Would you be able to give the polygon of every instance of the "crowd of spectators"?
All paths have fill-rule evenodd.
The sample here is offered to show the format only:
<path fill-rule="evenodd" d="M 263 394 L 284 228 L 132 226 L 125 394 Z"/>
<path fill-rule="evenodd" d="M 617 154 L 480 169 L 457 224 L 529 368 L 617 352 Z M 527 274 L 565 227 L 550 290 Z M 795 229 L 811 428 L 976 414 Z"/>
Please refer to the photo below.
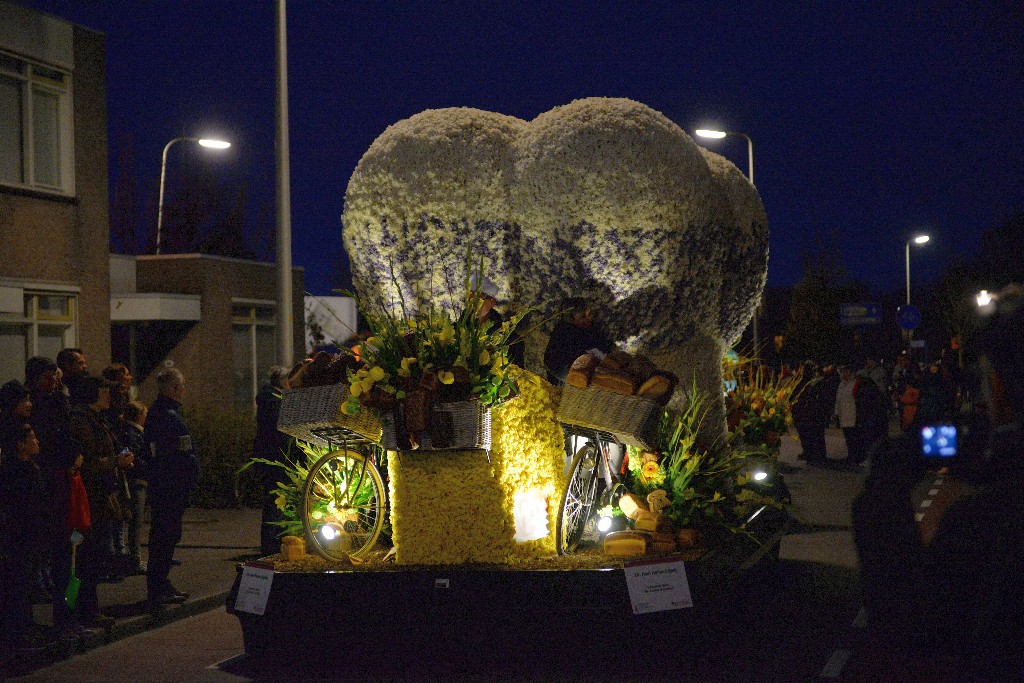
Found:
<path fill-rule="evenodd" d="M 121 581 L 129 574 L 147 574 L 147 608 L 153 614 L 186 599 L 168 580 L 174 548 L 181 536 L 181 519 L 188 496 L 197 485 L 198 463 L 190 435 L 178 411 L 185 388 L 184 377 L 173 367 L 160 372 L 157 378 L 158 397 L 150 410 L 131 398 L 132 375 L 123 364 L 111 364 L 99 374 L 91 374 L 84 353 L 78 348 L 65 348 L 54 359 L 38 356 L 26 361 L 25 383 L 12 379 L 0 388 L 0 651 L 41 648 L 53 639 L 74 640 L 89 634 L 92 629 L 109 627 L 114 620 L 101 612 L 96 590 L 99 583 Z M 148 500 L 152 516 L 148 566 L 141 554 L 140 529 Z M 52 602 L 53 629 L 45 629 L 34 622 L 32 604 Z"/>

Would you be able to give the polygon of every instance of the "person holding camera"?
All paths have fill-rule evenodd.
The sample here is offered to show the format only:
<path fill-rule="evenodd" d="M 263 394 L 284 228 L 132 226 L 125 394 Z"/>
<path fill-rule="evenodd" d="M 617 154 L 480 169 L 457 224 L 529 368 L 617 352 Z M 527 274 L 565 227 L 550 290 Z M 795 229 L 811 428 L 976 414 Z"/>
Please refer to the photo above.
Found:
<path fill-rule="evenodd" d="M 1019 490 L 1024 453 L 1020 419 L 1024 416 L 1024 375 L 1017 348 L 1024 333 L 1024 311 L 1018 289 L 1003 295 L 998 312 L 976 344 L 990 401 L 987 425 L 960 424 L 959 444 L 952 426 L 929 425 L 885 442 L 877 451 L 863 492 L 853 504 L 854 536 L 859 558 L 865 606 L 873 642 L 867 666 L 887 669 L 878 675 L 887 680 L 1018 680 L 1024 668 L 1024 584 L 1019 580 L 1024 571 L 1024 498 Z M 930 485 L 936 501 L 923 511 L 920 526 L 916 519 L 912 493 L 921 484 Z"/>

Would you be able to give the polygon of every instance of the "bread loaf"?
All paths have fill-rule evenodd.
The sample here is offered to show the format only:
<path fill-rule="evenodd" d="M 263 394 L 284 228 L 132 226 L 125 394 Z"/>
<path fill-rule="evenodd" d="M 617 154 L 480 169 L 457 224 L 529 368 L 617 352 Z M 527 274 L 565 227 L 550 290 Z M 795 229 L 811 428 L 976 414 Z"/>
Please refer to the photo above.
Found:
<path fill-rule="evenodd" d="M 672 373 L 659 370 L 646 381 L 637 391 L 637 395 L 654 400 L 662 405 L 666 404 L 670 399 L 678 383 L 678 378 Z"/>
<path fill-rule="evenodd" d="M 566 381 L 567 384 L 578 388 L 586 388 L 589 384 L 594 373 L 600 362 L 595 356 L 588 354 L 583 354 L 574 361 L 568 373 Z"/>
<path fill-rule="evenodd" d="M 614 370 L 625 370 L 634 358 L 628 352 L 622 351 L 613 351 L 605 356 L 601 361 L 600 365 L 604 368 Z"/>
<path fill-rule="evenodd" d="M 631 493 L 627 493 L 621 497 L 618 504 L 620 508 L 627 517 L 635 520 L 640 513 L 648 511 L 648 504 L 641 496 Z"/>
<path fill-rule="evenodd" d="M 635 520 L 634 525 L 635 529 L 639 531 L 662 532 L 667 532 L 671 531 L 673 524 L 672 520 L 667 515 L 650 512 L 641 512 Z"/>
<path fill-rule="evenodd" d="M 599 367 L 594 373 L 590 385 L 596 387 L 627 396 L 632 396 L 636 390 L 636 384 L 632 377 L 624 371 L 606 370 Z"/>
<path fill-rule="evenodd" d="M 649 541 L 649 535 L 630 531 L 618 531 L 607 534 L 603 543 L 603 551 L 605 555 L 616 557 L 632 557 L 646 554 Z"/>
<path fill-rule="evenodd" d="M 636 354 L 624 369 L 634 377 L 638 384 L 643 384 L 658 371 L 658 367 L 649 359 L 641 354 Z"/>

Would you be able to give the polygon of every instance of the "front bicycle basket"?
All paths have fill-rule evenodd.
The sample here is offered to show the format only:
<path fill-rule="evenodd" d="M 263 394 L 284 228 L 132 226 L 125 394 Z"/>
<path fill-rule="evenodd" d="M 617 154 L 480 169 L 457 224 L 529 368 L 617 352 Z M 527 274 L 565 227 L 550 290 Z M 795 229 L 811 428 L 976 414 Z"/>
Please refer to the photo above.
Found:
<path fill-rule="evenodd" d="M 372 410 L 364 408 L 354 415 L 349 415 L 341 411 L 342 404 L 347 400 L 349 391 L 347 383 L 300 388 L 284 391 L 278 423 L 278 430 L 303 441 L 319 443 L 323 440 L 318 434 L 346 431 L 375 443 L 379 443 L 382 435 L 381 418 Z"/>
<path fill-rule="evenodd" d="M 565 385 L 557 415 L 560 422 L 610 433 L 623 443 L 652 451 L 656 444 L 656 437 L 661 408 L 656 402 L 642 397 L 626 396 L 594 387 L 582 389 Z"/>

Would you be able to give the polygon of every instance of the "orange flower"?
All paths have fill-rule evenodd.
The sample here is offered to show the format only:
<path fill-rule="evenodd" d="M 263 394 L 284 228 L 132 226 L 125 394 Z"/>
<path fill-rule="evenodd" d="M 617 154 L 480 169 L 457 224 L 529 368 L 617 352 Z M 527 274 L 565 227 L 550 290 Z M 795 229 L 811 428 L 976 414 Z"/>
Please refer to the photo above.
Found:
<path fill-rule="evenodd" d="M 658 473 L 658 462 L 648 462 L 644 463 L 642 467 L 642 473 L 644 477 L 649 479 L 655 477 Z"/>

